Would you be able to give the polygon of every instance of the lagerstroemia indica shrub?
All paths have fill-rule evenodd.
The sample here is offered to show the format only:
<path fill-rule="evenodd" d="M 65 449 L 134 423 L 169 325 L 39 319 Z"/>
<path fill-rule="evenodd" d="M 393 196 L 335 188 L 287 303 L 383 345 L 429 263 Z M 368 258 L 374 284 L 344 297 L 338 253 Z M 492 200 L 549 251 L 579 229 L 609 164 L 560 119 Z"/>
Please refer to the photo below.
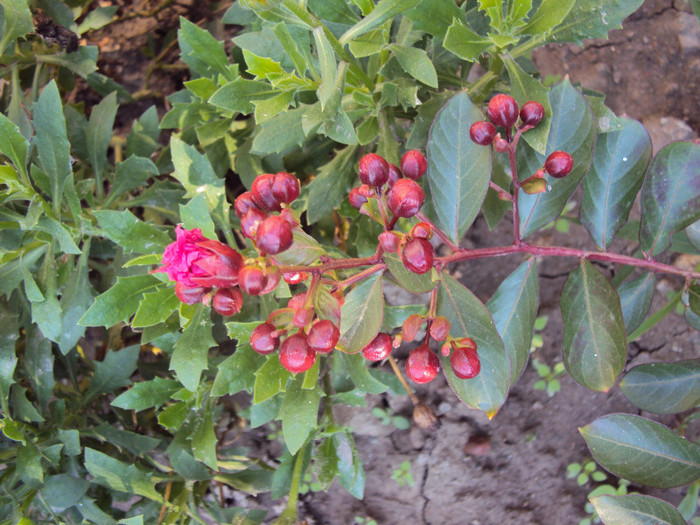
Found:
<path fill-rule="evenodd" d="M 1 239 L 0 244 L 0 396 L 3 431 L 0 516 L 9 523 L 57 522 L 201 523 L 201 511 L 217 522 L 262 522 L 266 513 L 225 507 L 208 490 L 216 483 L 288 500 L 276 523 L 294 523 L 301 479 L 310 468 L 324 490 L 336 479 L 355 497 L 363 497 L 365 473 L 350 430 L 335 420 L 333 405 L 404 385 L 416 405 L 414 420 L 429 429 L 436 419 L 409 386 L 446 379 L 462 402 L 494 418 L 526 366 L 538 307 L 538 263 L 543 257 L 569 258 L 573 266 L 561 294 L 564 367 L 576 382 L 596 392 L 614 388 L 626 366 L 627 344 L 664 316 L 648 315 L 659 273 L 678 279 L 680 290 L 665 311 L 680 303 L 688 324 L 700 330 L 700 273 L 663 262 L 675 250 L 700 253 L 700 143 L 671 143 L 653 156 L 649 135 L 638 122 L 612 114 L 599 94 L 582 90 L 566 79 L 549 86 L 530 74 L 529 52 L 541 43 L 600 37 L 638 7 L 639 1 L 473 2 L 433 1 L 256 1 L 234 3 L 222 21 L 241 25 L 230 58 L 210 33 L 183 19 L 177 41 L 192 76 L 161 120 L 149 109 L 123 141 L 113 141 L 111 131 L 123 89 L 93 76 L 90 52 L 52 48 L 50 59 L 30 60 L 27 50 L 42 44 L 24 0 L 0 0 L 20 21 L 3 27 L 3 114 L 0 118 Z M 635 415 L 610 414 L 580 429 L 595 459 L 614 475 L 654 487 L 682 486 L 700 478 L 700 446 L 659 423 Z M 652 413 L 683 413 L 700 403 L 699 359 L 637 366 L 626 373 L 619 386 L 632 403 Z M 240 420 L 247 429 L 280 420 L 285 452 L 274 466 L 225 445 L 223 421 L 232 417 L 227 400 L 235 394 L 250 401 Z M 453 264 L 507 256 L 522 261 L 485 304 L 449 273 Z M 597 497 L 593 503 L 606 524 L 642 513 L 666 523 L 682 523 L 680 512 L 667 503 L 647 496 Z M 537 234 L 558 217 L 579 187 L 582 197 L 579 218 L 595 245 L 587 250 L 539 244 Z M 59 87 L 38 64 L 51 64 L 58 79 L 69 69 L 108 93 L 86 119 L 82 108 L 62 104 Z M 504 219 L 513 223 L 511 244 L 464 249 L 459 243 L 481 213 L 491 228 Z M 427 303 L 387 306 L 382 291 L 386 281 L 427 297 Z M 83 350 L 86 326 L 107 328 L 105 344 L 92 359 Z M 620 282 L 610 283 L 596 263 L 624 268 Z M 126 493 L 142 498 L 129 512 L 111 505 Z M 635 243 L 630 255 L 609 251 L 616 236 Z M 465 80 L 477 60 L 486 71 L 473 82 Z M 158 144 L 160 128 L 173 131 L 166 148 Z M 393 355 L 400 346 L 409 351 L 403 364 Z M 639 194 L 641 215 L 628 219 Z"/>

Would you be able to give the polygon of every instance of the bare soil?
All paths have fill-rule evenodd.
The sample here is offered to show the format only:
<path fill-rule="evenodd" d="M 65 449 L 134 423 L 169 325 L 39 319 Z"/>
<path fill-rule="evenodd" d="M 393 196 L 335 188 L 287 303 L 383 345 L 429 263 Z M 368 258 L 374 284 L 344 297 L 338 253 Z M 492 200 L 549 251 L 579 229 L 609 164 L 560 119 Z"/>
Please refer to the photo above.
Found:
<path fill-rule="evenodd" d="M 382 425 L 371 413 L 371 406 L 388 406 L 397 414 L 411 417 L 412 407 L 408 397 L 370 396 L 367 409 L 339 410 L 337 416 L 355 429 L 357 444 L 368 477 L 364 500 L 355 500 L 335 482 L 328 493 L 310 493 L 302 497 L 301 516 L 308 523 L 339 525 L 355 524 L 355 517 L 372 518 L 380 524 L 451 524 L 496 525 L 575 524 L 585 516 L 584 506 L 590 486 L 582 488 L 566 477 L 566 466 L 590 456 L 577 429 L 610 412 L 640 413 L 616 388 L 607 394 L 589 392 L 564 375 L 561 391 L 552 398 L 532 387 L 538 376 L 529 365 L 501 411 L 490 422 L 484 415 L 461 404 L 442 377 L 416 389 L 417 395 L 439 415 L 442 426 L 431 434 L 414 427 L 405 431 Z M 574 82 L 607 94 L 607 104 L 617 113 L 639 119 L 651 130 L 655 151 L 671 140 L 693 138 L 700 130 L 700 29 L 687 3 L 681 0 L 649 0 L 605 41 L 589 41 L 584 47 L 557 45 L 538 50 L 533 59 L 544 75 L 569 75 Z M 131 120 L 155 102 L 162 112 L 168 108 L 164 97 L 180 88 L 187 72 L 176 65 L 177 47 L 169 45 L 181 15 L 195 21 L 213 19 L 216 3 L 179 0 L 152 17 L 131 17 L 88 36 L 89 42 L 100 45 L 100 69 L 133 92 L 139 92 L 140 100 L 120 109 L 121 124 L 127 129 Z M 700 334 L 689 327 L 681 317 L 674 314 L 629 346 L 629 367 L 653 360 L 670 361 L 699 357 Z M 542 260 L 540 266 L 540 314 L 549 316 L 542 347 L 534 355 L 551 365 L 561 360 L 562 329 L 558 298 L 573 261 Z M 474 261 L 453 269 L 463 283 L 485 301 L 520 261 L 516 257 L 498 261 Z M 492 233 L 479 218 L 464 243 L 481 246 L 511 243 L 511 231 L 505 221 Z M 593 247 L 584 229 L 575 225 L 567 236 L 549 229 L 537 242 Z M 155 3 L 142 0 L 117 0 L 122 15 L 153 9 Z M 389 476 L 404 461 L 410 461 L 414 484 L 401 486 Z M 652 310 L 663 306 L 666 292 L 681 287 L 679 281 L 660 279 Z M 269 508 L 273 518 L 280 505 L 236 495 L 236 503 Z M 163 66 L 146 75 L 150 59 L 143 51 L 152 44 Z M 651 492 L 677 504 L 684 494 L 681 489 Z M 92 104 L 99 99 L 86 88 L 76 90 L 74 99 Z M 700 425 L 690 426 L 688 438 L 699 439 Z M 234 30 L 211 26 L 221 39 Z M 278 454 L 274 443 L 261 453 Z M 673 418 L 664 418 L 664 424 L 678 424 Z M 602 268 L 610 276 L 615 268 Z M 401 362 L 408 351 L 397 356 Z"/>

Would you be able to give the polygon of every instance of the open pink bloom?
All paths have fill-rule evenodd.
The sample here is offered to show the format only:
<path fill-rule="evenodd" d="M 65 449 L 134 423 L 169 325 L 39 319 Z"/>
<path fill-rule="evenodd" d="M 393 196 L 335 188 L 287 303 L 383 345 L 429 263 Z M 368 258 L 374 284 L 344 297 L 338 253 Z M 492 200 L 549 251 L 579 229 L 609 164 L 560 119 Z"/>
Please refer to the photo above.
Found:
<path fill-rule="evenodd" d="M 202 234 L 200 229 L 185 230 L 179 224 L 176 228 L 176 241 L 167 246 L 163 255 L 162 267 L 154 271 L 166 273 L 170 279 L 188 288 L 207 287 L 229 288 L 238 285 L 238 273 L 243 264 L 243 260 L 240 254 L 228 246 L 218 241 L 206 239 Z"/>

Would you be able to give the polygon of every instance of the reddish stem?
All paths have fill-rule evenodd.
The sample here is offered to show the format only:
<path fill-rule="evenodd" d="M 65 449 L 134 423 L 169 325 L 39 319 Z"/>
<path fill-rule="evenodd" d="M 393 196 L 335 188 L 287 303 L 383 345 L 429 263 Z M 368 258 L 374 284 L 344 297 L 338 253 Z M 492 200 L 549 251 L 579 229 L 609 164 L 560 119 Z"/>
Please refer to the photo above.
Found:
<path fill-rule="evenodd" d="M 492 181 L 489 181 L 489 187 L 498 193 L 500 199 L 502 197 L 500 196 L 506 197 L 512 202 L 513 198 L 512 197 L 508 192 Z"/>
<path fill-rule="evenodd" d="M 459 246 L 452 242 L 446 234 L 426 216 L 421 212 L 417 212 L 416 217 L 421 221 L 430 224 L 433 229 L 435 235 L 445 244 L 454 251 L 457 252 L 460 250 Z"/>

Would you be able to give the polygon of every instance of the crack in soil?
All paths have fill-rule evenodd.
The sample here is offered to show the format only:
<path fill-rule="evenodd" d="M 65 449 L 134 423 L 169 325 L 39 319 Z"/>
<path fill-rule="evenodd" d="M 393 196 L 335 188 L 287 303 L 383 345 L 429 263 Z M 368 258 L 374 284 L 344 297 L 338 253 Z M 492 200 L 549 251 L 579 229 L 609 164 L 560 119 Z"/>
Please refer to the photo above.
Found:
<path fill-rule="evenodd" d="M 424 525 L 430 525 L 430 523 L 426 517 L 426 512 L 429 501 L 430 503 L 430 498 L 427 497 L 425 493 L 425 488 L 429 470 L 429 466 L 427 463 L 424 467 L 424 469 L 421 481 L 420 490 L 419 492 L 421 497 L 424 499 L 423 505 L 421 511 L 421 518 Z"/>

